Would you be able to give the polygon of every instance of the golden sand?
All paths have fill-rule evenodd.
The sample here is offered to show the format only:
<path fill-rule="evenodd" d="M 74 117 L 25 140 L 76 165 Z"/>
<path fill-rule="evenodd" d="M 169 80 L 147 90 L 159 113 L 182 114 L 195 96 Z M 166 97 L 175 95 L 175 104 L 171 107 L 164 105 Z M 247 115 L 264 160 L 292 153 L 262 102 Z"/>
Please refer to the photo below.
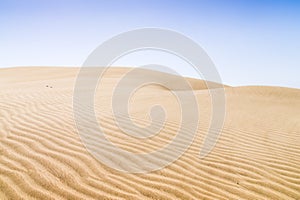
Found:
<path fill-rule="evenodd" d="M 138 174 L 124 173 L 114 170 L 98 161 L 86 150 L 79 137 L 74 120 L 72 101 L 74 86 L 79 68 L 49 68 L 45 67 L 35 68 L 20 68 L 0 69 L 0 199 L 194 199 L 300 199 L 300 90 L 287 88 L 255 86 L 235 87 L 225 87 L 226 101 L 226 116 L 223 129 L 216 145 L 210 154 L 203 159 L 199 159 L 199 153 L 209 125 L 212 110 L 210 96 L 204 82 L 200 80 L 188 79 L 194 90 L 200 112 L 199 130 L 191 147 L 177 161 L 162 169 L 148 174 Z M 116 145 L 131 152 L 149 152 L 166 144 L 175 134 L 180 120 L 177 102 L 173 95 L 164 88 L 156 86 L 143 87 L 133 95 L 129 109 L 134 123 L 141 126 L 149 122 L 149 108 L 158 103 L 164 106 L 167 114 L 167 120 L 162 133 L 153 138 L 142 141 L 128 137 L 122 133 L 114 122 L 110 105 L 113 88 L 123 74 L 129 70 L 125 68 L 113 68 L 107 74 L 102 85 L 102 91 L 96 94 L 95 111 L 107 137 Z M 177 84 L 170 76 L 160 73 L 164 76 Z M 140 79 L 148 72 L 141 71 Z"/>

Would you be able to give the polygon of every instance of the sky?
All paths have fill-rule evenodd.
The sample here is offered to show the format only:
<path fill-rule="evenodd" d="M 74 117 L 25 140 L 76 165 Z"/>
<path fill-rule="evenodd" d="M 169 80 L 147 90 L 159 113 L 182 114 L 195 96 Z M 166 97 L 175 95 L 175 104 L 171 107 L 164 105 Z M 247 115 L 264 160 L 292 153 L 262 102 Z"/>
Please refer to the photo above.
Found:
<path fill-rule="evenodd" d="M 81 66 L 92 51 L 103 42 L 118 34 L 138 28 L 151 27 L 164 28 L 176 31 L 183 34 L 197 42 L 206 52 L 214 62 L 224 84 L 235 86 L 246 85 L 267 85 L 300 88 L 300 1 L 284 0 L 280 1 L 276 0 L 187 0 L 183 1 L 161 0 L 113 0 L 109 1 L 93 0 L 0 0 L 0 67 L 29 66 Z M 178 71 L 181 75 L 196 77 L 195 72 L 183 61 L 173 56 L 148 51 L 134 54 L 116 61 L 115 65 L 134 66 L 152 63 L 168 65 Z"/>

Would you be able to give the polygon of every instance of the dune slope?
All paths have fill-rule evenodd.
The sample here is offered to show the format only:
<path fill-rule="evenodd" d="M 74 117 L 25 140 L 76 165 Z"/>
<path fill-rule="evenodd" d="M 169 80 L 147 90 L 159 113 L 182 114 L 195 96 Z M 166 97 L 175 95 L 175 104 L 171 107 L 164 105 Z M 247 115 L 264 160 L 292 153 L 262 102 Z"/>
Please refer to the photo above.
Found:
<path fill-rule="evenodd" d="M 200 112 L 199 128 L 194 142 L 181 158 L 161 170 L 145 174 L 133 174 L 116 171 L 96 160 L 86 149 L 80 139 L 75 124 L 72 105 L 74 86 L 78 68 L 27 68 L 0 69 L 0 199 L 300 199 L 300 90 L 276 87 L 225 87 L 226 101 L 226 116 L 223 129 L 214 150 L 205 159 L 198 159 L 199 152 L 208 129 L 212 110 L 210 96 L 202 80 L 189 79 L 197 99 Z M 142 140 L 126 136 L 118 128 L 113 116 L 110 102 L 114 86 L 129 69 L 123 68 L 113 68 L 104 76 L 103 84 L 98 88 L 95 99 L 95 113 L 108 138 L 116 145 L 128 151 L 139 153 L 150 152 L 165 145 L 175 135 L 180 123 L 180 115 L 178 103 L 172 94 L 164 88 L 157 86 L 142 87 L 133 94 L 129 109 L 133 122 L 140 126 L 150 123 L 149 110 L 155 104 L 163 105 L 167 114 L 166 123 L 161 133 L 154 137 Z M 150 73 L 156 73 L 176 85 L 176 78 L 157 72 Z M 137 79 L 150 72 L 141 71 Z"/>

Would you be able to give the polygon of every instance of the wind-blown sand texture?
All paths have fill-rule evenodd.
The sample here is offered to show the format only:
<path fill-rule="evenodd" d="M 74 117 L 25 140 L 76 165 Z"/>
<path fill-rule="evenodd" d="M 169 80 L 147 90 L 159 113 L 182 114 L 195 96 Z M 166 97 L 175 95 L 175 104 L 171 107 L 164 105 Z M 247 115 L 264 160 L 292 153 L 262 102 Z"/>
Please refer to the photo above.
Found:
<path fill-rule="evenodd" d="M 210 96 L 202 80 L 189 79 L 197 97 L 200 113 L 199 129 L 193 143 L 180 159 L 163 169 L 147 174 L 136 174 L 124 173 L 111 169 L 95 159 L 82 144 L 75 125 L 72 104 L 73 91 L 78 68 L 27 68 L 16 68 L 0 69 L 0 199 L 144 199 L 300 199 L 300 90 L 287 88 L 254 86 L 244 87 L 226 87 L 226 116 L 223 130 L 213 151 L 203 159 L 199 159 L 199 152 L 209 126 L 211 107 Z M 96 94 L 95 112 L 99 117 L 99 122 L 103 127 L 108 138 L 116 145 L 131 152 L 150 152 L 166 144 L 174 135 L 179 124 L 180 116 L 176 99 L 169 91 L 157 86 L 143 87 L 134 94 L 130 111 L 134 122 L 138 125 L 149 123 L 149 110 L 154 103 L 164 105 L 167 115 L 167 121 L 161 135 L 142 141 L 126 136 L 119 131 L 114 121 L 109 104 L 114 85 L 129 68 L 113 68 L 104 76 L 103 91 Z M 169 79 L 176 84 L 172 77 L 162 73 L 154 72 Z M 147 75 L 148 71 L 141 71 L 141 77 Z"/>

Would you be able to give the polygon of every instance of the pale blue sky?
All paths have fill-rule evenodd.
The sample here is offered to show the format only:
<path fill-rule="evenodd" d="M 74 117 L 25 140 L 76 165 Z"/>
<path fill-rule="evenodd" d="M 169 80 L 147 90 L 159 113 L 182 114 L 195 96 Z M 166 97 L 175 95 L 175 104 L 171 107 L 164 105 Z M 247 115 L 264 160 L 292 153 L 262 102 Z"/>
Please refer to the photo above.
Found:
<path fill-rule="evenodd" d="M 80 66 L 92 50 L 111 37 L 122 32 L 144 27 L 157 27 L 171 29 L 184 34 L 200 44 L 214 61 L 224 83 L 231 85 L 271 85 L 300 88 L 300 1 L 278 0 L 244 1 L 240 0 L 200 1 L 142 0 L 114 0 L 110 1 L 74 0 L 0 0 L 0 67 L 25 66 Z M 194 74 L 174 58 L 173 63 L 182 74 L 192 76 Z M 120 61 L 116 64 L 130 65 L 129 60 Z M 138 55 L 141 60 L 143 55 Z M 149 61 L 149 56 L 144 61 Z"/>

